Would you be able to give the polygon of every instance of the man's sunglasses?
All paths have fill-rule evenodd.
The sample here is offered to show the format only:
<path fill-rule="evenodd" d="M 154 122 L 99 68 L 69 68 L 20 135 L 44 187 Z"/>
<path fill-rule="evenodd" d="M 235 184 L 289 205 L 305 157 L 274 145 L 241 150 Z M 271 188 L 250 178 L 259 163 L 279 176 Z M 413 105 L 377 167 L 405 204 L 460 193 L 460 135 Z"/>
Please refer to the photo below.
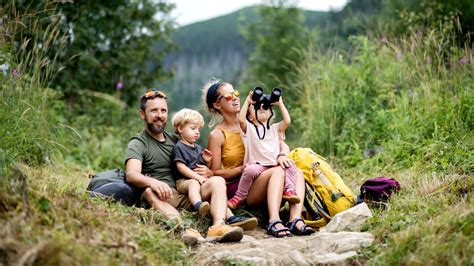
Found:
<path fill-rule="evenodd" d="M 235 90 L 233 92 L 222 95 L 216 100 L 216 102 L 220 101 L 223 98 L 225 98 L 226 101 L 231 101 L 233 98 L 233 96 L 237 97 L 241 96 L 240 95 L 239 91 Z"/>
<path fill-rule="evenodd" d="M 151 90 L 147 92 L 141 97 L 148 99 L 151 98 L 159 97 L 160 98 L 167 99 L 166 93 L 165 95 L 163 92 L 154 90 Z"/>

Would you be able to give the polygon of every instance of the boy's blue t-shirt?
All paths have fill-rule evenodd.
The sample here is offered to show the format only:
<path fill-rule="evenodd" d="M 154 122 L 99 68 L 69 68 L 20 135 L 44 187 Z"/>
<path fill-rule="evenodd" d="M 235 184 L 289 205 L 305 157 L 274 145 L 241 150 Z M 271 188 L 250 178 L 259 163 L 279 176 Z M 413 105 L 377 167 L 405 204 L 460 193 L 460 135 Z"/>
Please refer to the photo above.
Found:
<path fill-rule="evenodd" d="M 174 163 L 174 177 L 177 179 L 187 178 L 179 172 L 176 167 L 176 162 L 181 162 L 185 164 L 189 168 L 192 170 L 197 167 L 197 164 L 206 165 L 206 163 L 202 157 L 201 152 L 202 154 L 202 148 L 199 144 L 194 144 L 194 146 L 190 146 L 180 141 L 178 141 L 174 147 L 172 151 L 172 160 Z"/>

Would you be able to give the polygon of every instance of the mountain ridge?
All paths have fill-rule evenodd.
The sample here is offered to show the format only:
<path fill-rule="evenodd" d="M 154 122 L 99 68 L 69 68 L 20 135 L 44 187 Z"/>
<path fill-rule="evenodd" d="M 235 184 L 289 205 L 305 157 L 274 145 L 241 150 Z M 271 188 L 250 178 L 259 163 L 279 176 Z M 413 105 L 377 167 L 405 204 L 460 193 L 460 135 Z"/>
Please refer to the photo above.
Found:
<path fill-rule="evenodd" d="M 174 41 L 179 47 L 178 51 L 166 56 L 165 65 L 168 69 L 174 69 L 175 76 L 172 81 L 163 84 L 163 89 L 172 95 L 176 95 L 180 97 L 171 97 L 173 107 L 177 109 L 185 107 L 194 107 L 199 105 L 199 97 L 195 97 L 206 82 L 213 77 L 236 83 L 243 75 L 243 70 L 246 66 L 248 56 L 251 51 L 251 46 L 240 32 L 240 28 L 249 23 L 258 21 L 258 5 L 243 8 L 229 14 L 190 24 L 177 28 L 172 37 Z M 305 24 L 309 27 L 323 27 L 329 17 L 328 12 L 304 10 Z"/>

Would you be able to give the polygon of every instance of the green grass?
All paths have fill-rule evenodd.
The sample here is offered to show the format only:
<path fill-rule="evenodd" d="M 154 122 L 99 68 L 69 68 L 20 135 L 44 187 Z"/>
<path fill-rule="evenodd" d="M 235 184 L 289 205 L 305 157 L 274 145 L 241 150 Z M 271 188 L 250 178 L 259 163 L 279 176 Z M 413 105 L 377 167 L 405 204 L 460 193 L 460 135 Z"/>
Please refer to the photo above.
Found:
<path fill-rule="evenodd" d="M 302 93 L 297 106 L 292 112 L 294 123 L 288 136 L 293 147 L 300 146 L 311 147 L 314 151 L 330 158 L 333 166 L 356 193 L 363 181 L 371 177 L 386 176 L 397 179 L 401 184 L 401 191 L 391 198 L 389 210 L 373 206 L 374 216 L 363 229 L 375 234 L 376 240 L 373 245 L 362 250 L 354 262 L 372 265 L 411 265 L 415 264 L 470 265 L 474 262 L 473 247 L 474 239 L 472 227 L 474 178 L 473 131 L 474 105 L 473 54 L 470 48 L 459 48 L 448 33 L 438 34 L 437 29 L 432 29 L 428 35 L 413 34 L 401 40 L 370 40 L 363 36 L 352 38 L 356 48 L 350 55 L 307 52 L 307 62 L 300 66 L 296 88 Z M 290 138 L 297 131 L 297 139 Z"/>
<path fill-rule="evenodd" d="M 120 204 L 97 198 L 91 199 L 85 189 L 89 179 L 83 172 L 73 171 L 56 165 L 52 167 L 31 168 L 24 165 L 18 167 L 20 173 L 25 176 L 29 186 L 18 194 L 27 196 L 27 202 L 20 196 L 13 204 L 7 205 L 2 201 L 3 207 L 7 207 L 8 211 L 2 211 L 0 219 L 3 226 L 1 230 L 2 241 L 0 245 L 0 261 L 7 264 L 22 261 L 29 261 L 40 264 L 182 264 L 189 253 L 179 238 L 179 230 L 171 230 L 164 221 L 164 217 L 155 211 L 132 207 L 125 207 Z"/>
<path fill-rule="evenodd" d="M 364 230 L 374 233 L 376 240 L 372 246 L 362 249 L 353 262 L 374 265 L 437 264 L 474 265 L 473 231 L 474 147 L 473 120 L 474 90 L 472 49 L 461 48 L 443 31 L 421 36 L 414 34 L 402 40 L 370 40 L 364 37 L 352 38 L 356 48 L 349 54 L 307 52 L 307 62 L 300 66 L 295 88 L 302 97 L 291 100 L 298 103 L 290 111 L 294 122 L 288 134 L 290 145 L 308 147 L 330 159 L 333 166 L 356 193 L 363 181 L 370 177 L 383 176 L 393 177 L 401 183 L 402 189 L 390 199 L 390 209 L 371 206 L 375 217 L 366 223 Z M 167 223 L 162 215 L 152 210 L 126 207 L 103 199 L 90 199 L 85 190 L 88 182 L 87 174 L 123 165 L 122 156 L 129 138 L 143 127 L 135 110 L 127 109 L 113 97 L 83 92 L 79 99 L 88 109 L 77 110 L 63 102 L 59 91 L 47 88 L 54 62 L 45 61 L 37 40 L 29 40 L 36 52 L 19 51 L 11 44 L 15 41 L 24 42 L 21 35 L 1 35 L 6 44 L 0 49 L 0 64 L 8 63 L 10 67 L 6 75 L 0 72 L 0 140 L 0 224 L 0 264 L 193 264 L 194 254 L 179 241 L 179 229 Z M 17 23 L 5 24 L 6 33 L 18 32 L 35 23 L 34 16 L 26 16 L 10 20 Z M 185 223 L 194 223 L 203 233 L 209 224 L 209 219 L 198 219 L 184 211 Z M 52 25 L 44 31 L 44 39 L 53 42 L 57 25 Z M 20 76 L 13 76 L 13 68 L 21 72 Z"/>

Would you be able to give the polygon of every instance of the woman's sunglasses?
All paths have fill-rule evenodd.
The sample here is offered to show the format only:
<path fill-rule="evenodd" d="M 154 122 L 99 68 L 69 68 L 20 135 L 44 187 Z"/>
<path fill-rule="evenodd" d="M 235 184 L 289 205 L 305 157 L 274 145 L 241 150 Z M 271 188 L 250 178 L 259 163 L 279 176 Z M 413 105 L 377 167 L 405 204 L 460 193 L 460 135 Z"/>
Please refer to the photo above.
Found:
<path fill-rule="evenodd" d="M 225 98 L 226 101 L 231 101 L 233 98 L 233 96 L 237 97 L 241 96 L 240 95 L 239 91 L 235 90 L 233 92 L 222 95 L 216 100 L 216 102 L 220 101 L 223 98 Z"/>

